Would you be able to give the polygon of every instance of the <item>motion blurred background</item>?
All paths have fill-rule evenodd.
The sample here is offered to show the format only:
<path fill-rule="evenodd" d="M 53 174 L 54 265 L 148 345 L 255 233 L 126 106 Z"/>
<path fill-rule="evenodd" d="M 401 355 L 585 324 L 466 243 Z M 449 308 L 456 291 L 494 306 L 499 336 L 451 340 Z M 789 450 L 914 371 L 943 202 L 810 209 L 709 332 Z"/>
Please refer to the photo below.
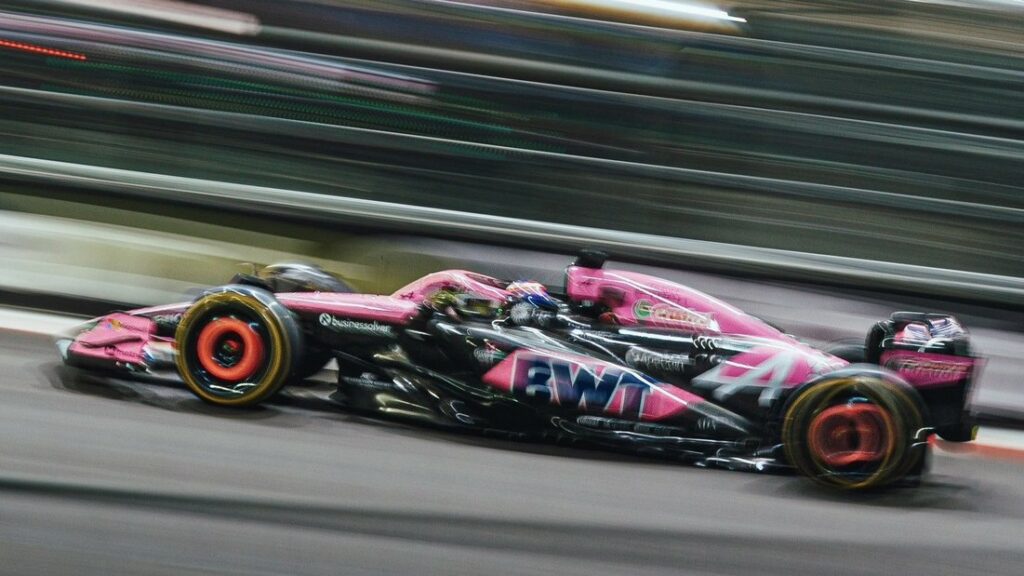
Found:
<path fill-rule="evenodd" d="M 895 308 L 928 309 L 960 315 L 987 364 L 971 407 L 990 421 L 1024 423 L 1024 194 L 1024 2 L 1009 0 L 196 0 L 0 0 L 0 304 L 79 314 L 182 300 L 203 286 L 225 283 L 239 267 L 294 259 L 317 263 L 366 291 L 387 292 L 424 273 L 448 266 L 556 283 L 573 250 L 603 247 L 620 267 L 640 267 L 712 292 L 817 344 L 857 337 Z M 339 414 L 296 416 L 296 400 L 246 415 L 214 414 L 171 388 L 70 382 L 55 375 L 56 356 L 42 338 L 0 332 L 0 559 L 0 573 L 513 573 L 679 573 L 794 574 L 851 573 L 955 574 L 1019 572 L 1023 521 L 1018 467 L 945 458 L 937 479 L 919 491 L 850 501 L 807 491 L 803 484 L 592 457 L 551 459 L 546 450 L 379 426 Z"/>
<path fill-rule="evenodd" d="M 445 214 L 412 224 L 314 213 L 312 201 L 292 195 L 269 206 L 248 186 L 703 241 L 707 258 L 674 261 L 729 272 L 760 259 L 764 275 L 788 278 L 814 276 L 769 261 L 809 253 L 995 275 L 963 277 L 952 296 L 972 298 L 971 284 L 1009 284 L 1024 275 L 1021 179 L 1024 121 L 1024 5 L 1009 0 L 705 2 L 657 0 L 499 1 L 393 0 L 96 0 L 5 1 L 0 12 L 0 202 L 7 289 L 51 292 L 89 290 L 42 280 L 55 266 L 103 283 L 86 268 L 196 283 L 222 282 L 224 260 L 260 262 L 292 254 L 318 260 L 339 272 L 367 276 L 366 262 L 368 232 L 403 232 L 513 242 L 482 230 L 455 230 Z M 118 281 L 114 290 L 80 294 L 136 303 L 159 295 L 127 292 Z M 785 251 L 723 257 L 735 245 Z M 532 237 L 514 241 L 532 248 L 566 246 Z M 380 215 L 388 207 L 359 208 Z"/>

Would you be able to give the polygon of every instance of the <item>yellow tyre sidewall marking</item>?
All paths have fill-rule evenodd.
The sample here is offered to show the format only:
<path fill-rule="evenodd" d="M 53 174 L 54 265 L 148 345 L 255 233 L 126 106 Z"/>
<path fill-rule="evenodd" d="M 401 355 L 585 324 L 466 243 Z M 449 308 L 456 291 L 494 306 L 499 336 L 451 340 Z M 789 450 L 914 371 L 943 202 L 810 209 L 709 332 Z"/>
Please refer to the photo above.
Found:
<path fill-rule="evenodd" d="M 888 403 L 876 393 L 869 389 L 866 395 L 877 405 L 882 408 L 889 434 L 886 456 L 877 471 L 859 482 L 847 483 L 837 481 L 813 454 L 808 458 L 794 452 L 806 443 L 806 439 L 801 437 L 797 443 L 788 442 L 794 435 L 793 425 L 796 420 L 806 418 L 799 416 L 807 403 L 817 401 L 823 408 L 836 396 L 848 390 L 860 382 L 872 382 L 880 385 L 896 396 L 902 396 L 902 392 L 883 380 L 873 378 L 866 381 L 853 378 L 842 378 L 817 385 L 803 393 L 786 412 L 783 423 L 782 434 L 785 454 L 792 465 L 809 461 L 821 472 L 826 473 L 826 477 L 812 476 L 815 481 L 849 489 L 864 489 L 883 482 L 891 474 L 890 461 L 898 454 L 897 437 L 903 436 L 903 420 L 900 416 L 901 410 L 892 411 Z M 812 418 L 813 414 L 807 414 L 807 419 Z M 901 437 L 901 441 L 909 440 Z"/>

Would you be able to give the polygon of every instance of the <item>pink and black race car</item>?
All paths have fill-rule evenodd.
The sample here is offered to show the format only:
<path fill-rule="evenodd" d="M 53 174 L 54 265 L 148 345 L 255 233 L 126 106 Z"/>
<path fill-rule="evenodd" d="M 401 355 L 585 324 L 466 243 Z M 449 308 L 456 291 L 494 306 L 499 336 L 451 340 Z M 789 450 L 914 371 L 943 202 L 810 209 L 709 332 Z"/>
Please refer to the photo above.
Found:
<path fill-rule="evenodd" d="M 965 407 L 977 363 L 969 348 L 968 335 L 952 316 L 899 312 L 871 328 L 855 363 L 814 348 L 715 298 L 679 284 L 638 273 L 605 269 L 603 254 L 587 252 L 566 269 L 564 292 L 533 282 L 511 282 L 457 269 L 430 274 L 390 295 L 353 294 L 345 284 L 315 268 L 298 265 L 273 265 L 257 275 L 237 275 L 229 285 L 207 290 L 192 302 L 110 314 L 87 323 L 57 343 L 65 362 L 78 367 L 136 374 L 175 374 L 200 398 L 215 405 L 241 407 L 261 403 L 287 384 L 319 372 L 333 357 L 338 363 L 338 390 L 331 398 L 347 409 L 459 428 L 506 433 L 516 437 L 565 437 L 724 468 L 764 471 L 796 470 L 825 485 L 857 490 L 913 480 L 923 474 L 931 434 L 953 441 L 971 441 L 974 427 Z"/>

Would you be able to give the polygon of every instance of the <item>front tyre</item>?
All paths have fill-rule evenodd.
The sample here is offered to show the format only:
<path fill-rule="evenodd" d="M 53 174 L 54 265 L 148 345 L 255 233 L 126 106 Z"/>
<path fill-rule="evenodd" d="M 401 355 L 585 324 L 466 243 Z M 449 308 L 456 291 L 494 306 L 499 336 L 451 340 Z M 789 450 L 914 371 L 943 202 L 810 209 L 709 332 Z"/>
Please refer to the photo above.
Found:
<path fill-rule="evenodd" d="M 924 426 L 921 410 L 912 395 L 913 390 L 875 375 L 833 376 L 813 383 L 797 391 L 787 404 L 782 427 L 782 441 L 788 461 L 800 472 L 820 484 L 841 489 L 858 490 L 880 487 L 898 481 L 919 468 L 927 448 L 916 436 Z"/>
<path fill-rule="evenodd" d="M 851 339 L 845 339 L 840 341 L 834 342 L 825 347 L 824 351 L 848 362 L 852 364 L 860 363 L 864 363 L 868 361 L 866 348 L 863 340 Z"/>
<path fill-rule="evenodd" d="M 275 394 L 292 377 L 296 361 L 302 354 L 301 333 L 292 314 L 268 292 L 248 286 L 230 285 L 210 290 L 196 300 L 183 316 L 175 335 L 177 350 L 176 362 L 179 374 L 189 389 L 203 400 L 215 405 L 236 407 L 253 406 Z"/>
<path fill-rule="evenodd" d="M 308 292 L 353 293 L 353 288 L 343 281 L 318 266 L 298 263 L 279 263 L 265 267 L 258 275 L 268 283 L 272 292 Z M 298 360 L 295 376 L 295 380 L 305 380 L 319 373 L 335 354 L 330 350 L 307 345 L 302 358 Z"/>

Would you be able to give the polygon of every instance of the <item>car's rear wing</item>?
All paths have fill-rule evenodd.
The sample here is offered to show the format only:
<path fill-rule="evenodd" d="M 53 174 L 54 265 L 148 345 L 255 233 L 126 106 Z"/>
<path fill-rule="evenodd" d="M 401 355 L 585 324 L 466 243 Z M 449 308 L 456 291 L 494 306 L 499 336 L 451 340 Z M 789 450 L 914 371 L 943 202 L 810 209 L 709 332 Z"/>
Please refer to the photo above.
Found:
<path fill-rule="evenodd" d="M 955 317 L 945 314 L 910 312 L 895 312 L 886 320 L 876 323 L 868 333 L 865 345 L 866 360 L 896 372 L 918 390 L 928 409 L 928 420 L 940 436 L 950 441 L 967 441 L 973 438 L 973 422 L 966 409 L 975 375 L 981 364 L 981 359 L 974 355 L 968 333 Z"/>

